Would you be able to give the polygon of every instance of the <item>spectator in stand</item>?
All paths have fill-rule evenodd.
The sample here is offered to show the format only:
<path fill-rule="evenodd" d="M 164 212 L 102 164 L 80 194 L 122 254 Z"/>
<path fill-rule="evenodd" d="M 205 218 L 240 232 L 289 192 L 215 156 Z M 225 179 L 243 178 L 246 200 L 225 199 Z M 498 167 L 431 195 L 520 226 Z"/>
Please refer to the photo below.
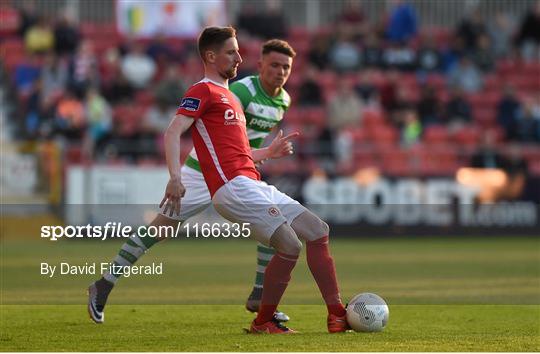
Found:
<path fill-rule="evenodd" d="M 476 153 L 472 157 L 470 163 L 471 167 L 478 168 L 502 168 L 506 166 L 506 161 L 504 157 L 497 151 L 496 144 L 496 137 L 495 132 L 491 130 L 486 130 L 482 136 L 482 141 L 481 145 Z"/>
<path fill-rule="evenodd" d="M 360 65 L 360 55 L 359 50 L 353 41 L 350 35 L 342 32 L 338 34 L 338 36 L 329 54 L 329 58 L 333 69 L 339 73 L 350 72 L 358 69 Z"/>
<path fill-rule="evenodd" d="M 380 68 L 384 65 L 383 60 L 383 50 L 379 39 L 375 33 L 368 34 L 363 47 L 362 52 L 362 64 L 364 68 Z"/>
<path fill-rule="evenodd" d="M 85 146 L 87 156 L 91 157 L 95 155 L 100 155 L 105 145 L 109 139 L 112 126 L 112 111 L 110 106 L 103 96 L 101 96 L 96 88 L 92 87 L 87 90 L 85 105 L 85 113 L 88 125 L 87 130 L 87 140 Z"/>
<path fill-rule="evenodd" d="M 18 32 L 20 37 L 24 38 L 27 31 L 37 23 L 39 19 L 35 6 L 35 1 L 31 0 L 21 0 L 22 6 L 20 9 L 20 24 Z"/>
<path fill-rule="evenodd" d="M 507 14 L 503 12 L 498 12 L 495 16 L 493 22 L 488 26 L 488 30 L 490 38 L 492 42 L 493 52 L 496 58 L 504 58 L 509 56 L 511 48 L 511 43 L 512 37 L 514 33 L 514 25 Z"/>
<path fill-rule="evenodd" d="M 421 137 L 422 131 L 422 125 L 418 118 L 417 112 L 413 109 L 407 109 L 404 113 L 403 117 L 403 121 L 401 131 L 401 143 L 405 146 L 410 146 L 415 144 L 419 142 Z"/>
<path fill-rule="evenodd" d="M 31 53 L 40 54 L 47 52 L 53 49 L 55 43 L 54 38 L 53 32 L 48 22 L 45 18 L 40 18 L 36 24 L 35 24 L 27 30 L 24 38 L 26 50 Z"/>
<path fill-rule="evenodd" d="M 447 74 L 449 73 L 457 66 L 460 59 L 461 58 L 466 55 L 464 40 L 460 37 L 455 36 L 451 39 L 451 43 L 445 48 L 441 51 L 442 57 L 442 71 Z"/>
<path fill-rule="evenodd" d="M 246 32 L 253 36 L 258 36 L 258 16 L 256 10 L 255 3 L 251 2 L 243 2 L 241 6 L 240 12 L 236 21 L 237 27 L 240 33 Z"/>
<path fill-rule="evenodd" d="M 339 81 L 337 91 L 328 104 L 328 118 L 329 116 L 328 126 L 333 133 L 338 131 L 345 127 L 355 127 L 360 126 L 363 107 L 362 103 L 355 93 L 353 87 L 351 80 L 342 77 Z"/>
<path fill-rule="evenodd" d="M 443 66 L 443 60 L 441 52 L 439 51 L 435 42 L 435 37 L 431 34 L 427 34 L 422 40 L 421 45 L 418 51 L 416 59 L 417 59 L 416 67 L 418 72 L 423 75 L 426 74 L 439 72 Z"/>
<path fill-rule="evenodd" d="M 397 42 L 406 42 L 410 39 L 416 36 L 417 32 L 418 22 L 415 7 L 406 0 L 394 0 L 392 9 L 390 10 L 389 21 L 386 30 L 386 36 L 390 41 Z"/>
<path fill-rule="evenodd" d="M 131 85 L 136 88 L 139 89 L 146 87 L 150 82 L 156 72 L 156 65 L 152 58 L 147 55 L 146 54 L 142 45 L 136 42 L 132 47 L 132 49 L 128 51 L 121 61 L 121 71 Z"/>
<path fill-rule="evenodd" d="M 266 8 L 262 15 L 260 19 L 260 34 L 263 39 L 280 38 L 286 38 L 288 35 L 288 25 L 284 13 L 281 0 L 266 0 Z"/>
<path fill-rule="evenodd" d="M 254 4 L 247 2 L 243 5 L 237 21 L 238 28 L 248 32 L 251 36 L 263 39 L 278 38 L 286 38 L 288 34 L 288 26 L 283 12 L 282 5 L 280 0 L 267 0 L 264 2 L 265 7 L 262 11 L 257 12 Z"/>
<path fill-rule="evenodd" d="M 467 17 L 462 20 L 458 27 L 456 31 L 456 36 L 460 38 L 463 42 L 466 50 L 470 53 L 477 49 L 478 42 L 479 36 L 487 34 L 487 27 L 479 7 L 477 5 L 470 13 Z"/>
<path fill-rule="evenodd" d="M 415 109 L 415 105 L 411 98 L 411 92 L 407 89 L 403 87 L 399 86 L 396 93 L 395 101 L 388 107 L 388 109 L 390 120 L 392 124 L 400 129 L 402 129 L 405 121 L 405 117 L 408 112 Z"/>
<path fill-rule="evenodd" d="M 448 76 L 448 82 L 450 86 L 456 86 L 460 88 L 467 93 L 473 93 L 477 92 L 482 88 L 483 84 L 483 80 L 482 75 L 480 71 L 475 65 L 467 56 L 463 56 L 459 61 L 458 65 L 453 68 L 450 72 Z"/>
<path fill-rule="evenodd" d="M 502 193 L 501 198 L 508 200 L 525 199 L 527 184 L 527 178 L 529 174 L 528 165 L 527 161 L 524 158 L 522 148 L 519 144 L 510 144 L 505 151 L 505 164 L 504 169 L 508 177 L 508 182 Z"/>
<path fill-rule="evenodd" d="M 175 114 L 177 107 L 175 106 L 170 106 L 163 102 L 157 101 L 156 104 L 151 106 L 146 112 L 143 118 L 140 134 L 138 136 L 137 144 L 142 155 L 149 157 L 159 157 L 159 151 L 158 146 L 162 144 L 161 140 L 164 132 L 169 125 L 171 119 Z"/>
<path fill-rule="evenodd" d="M 386 76 L 386 80 L 382 86 L 380 90 L 380 99 L 382 106 L 386 111 L 391 111 L 396 104 L 397 98 L 397 89 L 399 81 L 400 75 L 396 70 L 390 70 Z"/>
<path fill-rule="evenodd" d="M 135 93 L 135 90 L 122 73 L 119 70 L 118 75 L 113 77 L 113 79 L 104 85 L 103 90 L 104 95 L 109 102 L 113 104 L 117 104 L 132 100 Z"/>
<path fill-rule="evenodd" d="M 0 12 L 2 17 L 2 21 L 0 21 L 0 36 L 10 36 L 16 34 L 20 27 L 21 23 L 21 18 L 20 14 L 12 5 L 10 0 L 5 0 L 0 3 Z"/>
<path fill-rule="evenodd" d="M 29 90 L 28 90 L 26 103 L 24 109 L 24 118 L 23 127 L 24 137 L 30 139 L 35 139 L 39 137 L 39 132 L 43 123 L 44 119 L 42 100 L 42 95 L 43 93 L 41 80 L 39 78 L 33 82 Z"/>
<path fill-rule="evenodd" d="M 519 31 L 517 35 L 516 42 L 521 50 L 521 54 L 524 59 L 529 61 L 536 60 L 540 57 L 540 0 L 539 0 L 530 9 L 522 20 Z"/>
<path fill-rule="evenodd" d="M 104 51 L 101 56 L 100 63 L 100 83 L 102 87 L 107 86 L 113 79 L 119 75 L 120 69 L 120 54 L 118 48 L 112 47 Z"/>
<path fill-rule="evenodd" d="M 502 97 L 497 106 L 497 121 L 499 125 L 503 128 L 507 137 L 511 139 L 515 137 L 515 131 L 519 113 L 520 111 L 520 103 L 516 97 L 514 88 L 508 85 L 507 84 L 504 88 Z"/>
<path fill-rule="evenodd" d="M 445 116 L 446 123 L 451 130 L 454 131 L 463 126 L 470 123 L 472 120 L 472 110 L 469 102 L 465 99 L 463 91 L 460 87 L 456 86 L 451 89 L 451 95 L 449 100 L 446 106 L 446 118 Z"/>
<path fill-rule="evenodd" d="M 435 91 L 433 87 L 429 86 L 423 86 L 421 92 L 420 100 L 417 105 L 417 109 L 421 124 L 424 127 L 426 127 L 433 124 L 437 124 L 441 122 L 440 112 L 441 106 Z"/>
<path fill-rule="evenodd" d="M 298 91 L 299 92 L 297 101 L 299 106 L 305 107 L 314 106 L 320 106 L 323 102 L 323 98 L 322 91 L 317 78 L 318 73 L 316 68 L 311 65 L 307 65 L 303 77 L 304 79 L 299 86 Z"/>
<path fill-rule="evenodd" d="M 329 54 L 330 50 L 329 41 L 327 36 L 321 35 L 315 38 L 313 43 L 308 54 L 308 59 L 309 63 L 316 66 L 320 71 L 324 70 L 328 67 L 329 63 Z"/>
<path fill-rule="evenodd" d="M 175 114 L 177 107 L 168 105 L 164 102 L 159 100 L 147 110 L 144 116 L 142 124 L 142 128 L 144 133 L 149 134 L 155 139 L 163 133 L 169 125 L 171 119 Z"/>
<path fill-rule="evenodd" d="M 378 110 L 380 109 L 379 95 L 377 87 L 373 84 L 373 74 L 372 70 L 367 70 L 358 72 L 358 84 L 354 88 L 357 95 L 361 100 L 363 104 L 367 109 L 369 107 Z"/>
<path fill-rule="evenodd" d="M 179 70 L 178 66 L 171 65 L 167 69 L 164 77 L 157 85 L 155 91 L 155 96 L 158 101 L 169 107 L 175 107 L 179 105 L 179 100 L 183 95 L 186 90 L 186 88 Z"/>
<path fill-rule="evenodd" d="M 74 19 L 66 11 L 63 15 L 58 21 L 54 29 L 55 47 L 55 51 L 57 55 L 61 56 L 66 55 L 70 55 L 74 54 L 79 44 L 81 38 L 79 30 L 76 24 Z"/>
<path fill-rule="evenodd" d="M 518 118 L 516 124 L 516 137 L 518 141 L 525 143 L 540 143 L 540 107 L 536 105 L 533 98 L 529 97 L 524 100 L 522 108 L 519 113 Z"/>
<path fill-rule="evenodd" d="M 84 105 L 78 97 L 68 90 L 63 98 L 59 102 L 57 106 L 55 124 L 56 132 L 60 134 L 69 140 L 81 140 L 83 136 L 86 125 L 86 114 Z"/>
<path fill-rule="evenodd" d="M 69 66 L 69 86 L 81 99 L 85 97 L 87 88 L 91 86 L 99 86 L 99 74 L 98 61 L 94 53 L 94 47 L 91 41 L 85 40 L 80 43 L 76 53 L 71 60 Z"/>
<path fill-rule="evenodd" d="M 175 52 L 169 45 L 167 42 L 167 38 L 162 32 L 153 37 L 146 50 L 147 55 L 155 62 L 159 65 L 168 63 L 176 58 Z"/>
<path fill-rule="evenodd" d="M 412 48 L 404 42 L 393 42 L 384 50 L 383 55 L 383 59 L 384 63 L 387 68 L 393 68 L 397 69 L 401 71 L 409 71 L 414 70 L 416 61 L 416 55 Z"/>
<path fill-rule="evenodd" d="M 352 35 L 355 40 L 359 40 L 367 33 L 369 25 L 366 20 L 364 12 L 362 7 L 362 3 L 356 0 L 346 0 L 342 12 L 337 17 L 335 22 L 338 29 L 338 31 L 343 31 Z"/>
<path fill-rule="evenodd" d="M 53 52 L 49 52 L 45 57 L 44 63 L 41 72 L 41 78 L 44 97 L 42 98 L 46 101 L 56 101 L 64 92 L 67 86 L 68 80 L 68 72 L 66 63 Z"/>
<path fill-rule="evenodd" d="M 478 37 L 478 44 L 476 49 L 472 55 L 472 60 L 481 71 L 485 73 L 490 72 L 494 69 L 494 55 L 491 48 L 491 41 L 489 35 L 482 35 Z"/>
<path fill-rule="evenodd" d="M 18 64 L 15 68 L 14 82 L 17 90 L 18 95 L 23 97 L 27 97 L 30 92 L 33 88 L 34 82 L 39 79 L 40 75 L 40 68 L 36 56 L 30 53 L 29 55 L 22 63 Z"/>

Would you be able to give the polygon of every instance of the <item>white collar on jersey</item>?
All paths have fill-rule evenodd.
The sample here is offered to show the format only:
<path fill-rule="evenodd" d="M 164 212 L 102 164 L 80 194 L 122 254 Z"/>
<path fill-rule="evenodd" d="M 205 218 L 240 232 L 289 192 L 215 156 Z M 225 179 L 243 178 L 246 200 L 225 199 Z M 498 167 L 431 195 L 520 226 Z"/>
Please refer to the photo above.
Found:
<path fill-rule="evenodd" d="M 200 81 L 198 83 L 210 82 L 214 84 L 225 88 L 228 89 L 228 85 L 224 85 L 208 78 L 209 77 L 205 77 Z"/>

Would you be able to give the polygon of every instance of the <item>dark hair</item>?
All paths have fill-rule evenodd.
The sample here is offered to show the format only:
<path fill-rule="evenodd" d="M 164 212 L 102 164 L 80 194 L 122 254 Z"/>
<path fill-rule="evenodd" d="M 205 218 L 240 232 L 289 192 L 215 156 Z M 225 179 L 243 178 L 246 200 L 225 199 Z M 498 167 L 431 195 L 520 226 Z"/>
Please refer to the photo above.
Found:
<path fill-rule="evenodd" d="M 220 48 L 227 39 L 231 38 L 236 37 L 236 30 L 232 27 L 206 27 L 200 35 L 198 39 L 198 50 L 201 57 L 204 62 L 205 60 L 205 55 L 204 55 L 207 50 L 215 50 Z"/>
<path fill-rule="evenodd" d="M 296 57 L 296 53 L 294 50 L 289 44 L 289 43 L 283 40 L 277 39 L 272 39 L 265 42 L 262 47 L 262 55 L 268 54 L 268 53 L 272 52 L 276 52 L 284 54 L 292 58 Z"/>

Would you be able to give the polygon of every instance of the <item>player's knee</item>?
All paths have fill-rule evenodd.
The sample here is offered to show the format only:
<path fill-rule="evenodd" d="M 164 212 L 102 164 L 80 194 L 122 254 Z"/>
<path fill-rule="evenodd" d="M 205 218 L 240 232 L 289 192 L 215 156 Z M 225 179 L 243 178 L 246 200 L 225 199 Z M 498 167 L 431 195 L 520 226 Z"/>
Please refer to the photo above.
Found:
<path fill-rule="evenodd" d="M 301 241 L 298 238 L 294 238 L 291 243 L 288 251 L 287 254 L 294 255 L 298 255 L 301 253 L 302 249 L 303 246 Z"/>
<path fill-rule="evenodd" d="M 321 237 L 330 235 L 329 234 L 330 229 L 328 224 L 324 221 L 319 218 L 319 226 L 320 230 L 319 231 L 319 236 Z"/>
<path fill-rule="evenodd" d="M 285 223 L 279 227 L 271 238 L 270 241 L 270 245 L 279 252 L 286 254 L 293 255 L 299 255 L 302 249 L 302 244 L 296 235 L 293 229 Z"/>
<path fill-rule="evenodd" d="M 321 218 L 316 217 L 316 219 L 311 223 L 311 227 L 309 227 L 309 235 L 306 240 L 312 241 L 329 235 L 329 227 L 327 223 L 320 219 Z"/>

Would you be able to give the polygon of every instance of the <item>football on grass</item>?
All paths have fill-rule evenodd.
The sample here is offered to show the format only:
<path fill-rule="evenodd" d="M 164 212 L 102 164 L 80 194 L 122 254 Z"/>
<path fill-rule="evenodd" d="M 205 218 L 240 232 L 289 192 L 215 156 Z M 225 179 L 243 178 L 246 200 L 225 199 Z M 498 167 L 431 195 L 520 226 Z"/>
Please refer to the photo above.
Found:
<path fill-rule="evenodd" d="M 362 293 L 355 296 L 349 303 L 347 309 L 347 320 L 352 329 L 358 332 L 378 332 L 383 330 L 387 324 L 389 316 L 389 310 L 387 304 L 380 296 L 372 293 Z"/>

